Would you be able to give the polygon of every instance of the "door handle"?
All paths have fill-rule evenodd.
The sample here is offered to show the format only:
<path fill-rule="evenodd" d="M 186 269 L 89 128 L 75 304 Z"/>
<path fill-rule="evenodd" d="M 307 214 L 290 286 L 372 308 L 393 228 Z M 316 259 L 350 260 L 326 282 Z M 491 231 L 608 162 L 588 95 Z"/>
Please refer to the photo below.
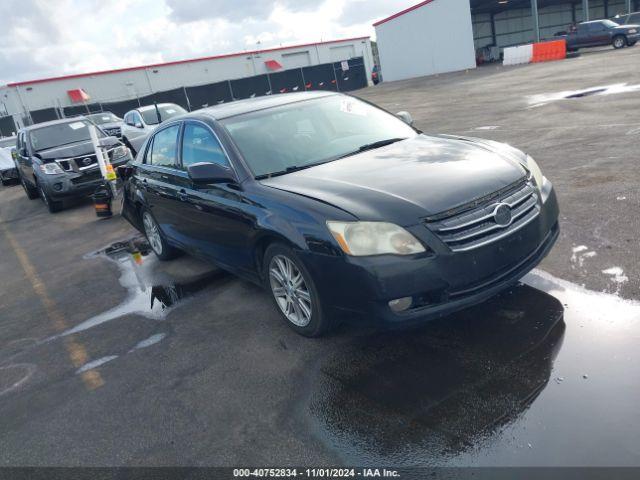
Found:
<path fill-rule="evenodd" d="M 161 174 L 160 177 L 163 180 L 169 180 L 169 176 L 167 175 Z"/>
<path fill-rule="evenodd" d="M 182 189 L 178 192 L 178 196 L 179 200 L 184 202 L 188 201 L 188 195 L 184 189 Z"/>

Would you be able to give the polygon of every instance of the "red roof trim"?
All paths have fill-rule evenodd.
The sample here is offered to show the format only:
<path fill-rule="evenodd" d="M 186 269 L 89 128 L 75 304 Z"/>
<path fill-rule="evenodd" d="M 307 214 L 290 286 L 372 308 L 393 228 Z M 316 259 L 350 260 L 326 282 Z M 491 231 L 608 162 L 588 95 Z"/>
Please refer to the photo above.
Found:
<path fill-rule="evenodd" d="M 258 50 L 241 52 L 205 57 L 154 64 L 109 70 L 55 77 L 11 83 L 7 84 L 8 87 L 14 87 L 54 81 L 73 79 L 93 76 L 141 70 L 152 68 L 163 67 L 183 64 L 197 62 L 214 60 L 253 54 L 264 53 L 321 45 L 361 40 L 369 39 L 371 37 L 366 36 L 343 39 L 295 45 L 289 46 Z"/>
<path fill-rule="evenodd" d="M 373 24 L 374 27 L 382 24 L 404 15 L 410 12 L 428 4 L 433 2 L 435 0 L 425 0 L 425 1 L 392 15 Z"/>

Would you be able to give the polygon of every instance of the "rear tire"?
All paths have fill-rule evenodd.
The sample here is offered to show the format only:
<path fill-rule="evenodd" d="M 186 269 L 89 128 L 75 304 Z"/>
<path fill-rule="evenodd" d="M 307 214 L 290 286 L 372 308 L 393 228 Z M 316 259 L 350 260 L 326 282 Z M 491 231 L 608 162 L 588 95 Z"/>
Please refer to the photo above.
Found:
<path fill-rule="evenodd" d="M 625 36 L 621 35 L 616 35 L 612 40 L 612 44 L 615 49 L 619 49 L 622 48 L 627 45 L 627 40 Z"/>
<path fill-rule="evenodd" d="M 39 198 L 39 196 L 38 189 L 30 185 L 26 182 L 22 176 L 20 176 L 20 182 L 28 198 L 28 199 L 33 200 Z"/>
<path fill-rule="evenodd" d="M 282 243 L 273 243 L 266 249 L 263 261 L 264 285 L 269 292 L 276 307 L 289 327 L 297 333 L 307 337 L 318 337 L 328 332 L 334 325 L 332 320 L 324 313 L 320 297 L 311 275 L 293 250 Z"/>
<path fill-rule="evenodd" d="M 155 219 L 149 211 L 142 208 L 141 213 L 142 224 L 145 235 L 152 249 L 158 258 L 163 261 L 171 260 L 178 255 L 179 251 L 167 243 Z"/>
<path fill-rule="evenodd" d="M 56 201 L 52 200 L 50 196 L 47 193 L 42 186 L 38 186 L 40 196 L 43 202 L 48 209 L 50 213 L 57 213 L 63 209 L 63 203 L 60 201 Z"/>

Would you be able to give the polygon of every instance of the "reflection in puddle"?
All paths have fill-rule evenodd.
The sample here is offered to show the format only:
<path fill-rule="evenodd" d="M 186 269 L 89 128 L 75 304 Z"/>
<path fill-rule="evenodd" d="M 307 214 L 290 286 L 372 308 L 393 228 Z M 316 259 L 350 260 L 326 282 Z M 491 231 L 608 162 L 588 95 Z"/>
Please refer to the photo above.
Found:
<path fill-rule="evenodd" d="M 572 465 L 638 462 L 638 452 L 628 446 L 640 444 L 640 434 L 635 427 L 639 416 L 635 401 L 640 391 L 638 387 L 640 356 L 637 352 L 637 329 L 640 324 L 640 303 L 624 300 L 614 295 L 591 292 L 537 270 L 525 277 L 523 284 L 485 303 L 410 332 L 383 332 L 352 339 L 334 356 L 323 360 L 308 403 L 316 430 L 325 444 L 338 452 L 347 464 L 426 465 Z M 608 451 L 602 446 L 601 438 L 613 439 Z"/>
<path fill-rule="evenodd" d="M 207 287 L 224 275 L 218 270 L 208 270 L 202 273 L 195 274 L 183 282 L 177 282 L 169 275 L 162 275 L 158 273 L 158 260 L 151 252 L 149 245 L 143 237 L 135 237 L 127 241 L 115 243 L 105 249 L 86 256 L 85 258 L 103 257 L 118 264 L 121 274 L 119 280 L 120 284 L 128 290 L 127 298 L 120 304 L 87 320 L 64 332 L 59 336 L 65 336 L 83 331 L 117 318 L 130 314 L 135 314 L 154 319 L 162 319 L 181 300 L 191 296 Z"/>
<path fill-rule="evenodd" d="M 333 442 L 346 441 L 344 448 L 360 450 L 358 457 L 383 457 L 392 461 L 402 456 L 404 462 L 419 462 L 426 450 L 431 455 L 450 455 L 462 451 L 522 413 L 549 381 L 553 358 L 560 345 L 564 330 L 563 307 L 555 298 L 524 285 L 479 307 L 431 324 L 427 328 L 396 334 L 384 333 L 362 338 L 322 368 L 320 397 L 311 405 L 315 415 L 321 418 Z"/>

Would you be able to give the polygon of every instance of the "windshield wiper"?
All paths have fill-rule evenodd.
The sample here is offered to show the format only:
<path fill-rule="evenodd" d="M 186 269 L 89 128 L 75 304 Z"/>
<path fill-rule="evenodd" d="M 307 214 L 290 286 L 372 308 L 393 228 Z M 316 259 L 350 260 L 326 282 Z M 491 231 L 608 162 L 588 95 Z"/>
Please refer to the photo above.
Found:
<path fill-rule="evenodd" d="M 358 150 L 343 155 L 338 158 L 344 158 L 355 155 L 362 152 L 379 148 L 407 139 L 408 138 L 392 138 L 390 139 L 382 140 L 363 145 L 358 148 Z"/>
<path fill-rule="evenodd" d="M 290 166 L 283 170 L 266 174 L 260 175 L 255 177 L 257 180 L 264 179 L 287 174 L 306 169 L 326 163 L 329 163 L 326 161 L 320 161 L 322 162 L 317 162 L 305 165 L 298 166 L 294 165 L 295 166 Z"/>

